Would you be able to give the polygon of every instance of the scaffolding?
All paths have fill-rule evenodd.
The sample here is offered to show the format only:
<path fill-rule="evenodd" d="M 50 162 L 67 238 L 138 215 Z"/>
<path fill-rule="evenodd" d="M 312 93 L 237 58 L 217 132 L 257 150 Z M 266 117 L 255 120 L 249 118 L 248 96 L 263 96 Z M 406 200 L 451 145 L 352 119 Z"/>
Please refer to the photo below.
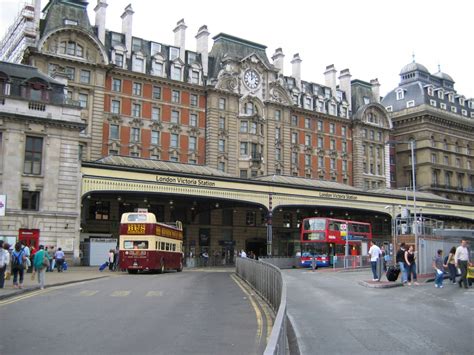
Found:
<path fill-rule="evenodd" d="M 7 30 L 3 38 L 0 43 L 0 60 L 15 63 L 22 63 L 24 53 L 27 47 L 35 45 L 38 33 L 38 26 L 35 20 L 35 8 L 33 4 L 29 3 L 25 3 L 19 13 L 15 18 L 12 24 Z"/>

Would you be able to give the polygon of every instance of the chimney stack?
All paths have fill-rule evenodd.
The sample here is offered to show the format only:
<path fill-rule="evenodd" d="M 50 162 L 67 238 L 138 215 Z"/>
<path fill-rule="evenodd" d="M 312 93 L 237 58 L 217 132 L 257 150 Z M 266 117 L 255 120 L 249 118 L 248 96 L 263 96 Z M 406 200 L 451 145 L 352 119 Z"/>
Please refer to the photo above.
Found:
<path fill-rule="evenodd" d="M 331 65 L 327 66 L 324 74 L 325 76 L 325 85 L 331 88 L 332 96 L 336 98 L 336 75 L 337 71 L 332 63 Z"/>
<path fill-rule="evenodd" d="M 174 31 L 175 35 L 175 39 L 174 44 L 175 46 L 180 48 L 180 58 L 184 63 L 185 59 L 185 32 L 187 27 L 184 22 L 184 19 L 181 19 L 181 20 L 177 22 L 177 25 L 173 31 Z"/>
<path fill-rule="evenodd" d="M 131 59 L 132 43 L 132 34 L 133 16 L 134 12 L 130 3 L 125 9 L 123 14 L 121 15 L 122 21 L 122 33 L 125 34 L 125 38 L 127 53 L 127 58 Z"/>
<path fill-rule="evenodd" d="M 36 35 L 36 39 L 37 41 L 39 40 L 40 32 L 39 28 L 41 16 L 41 0 L 35 0 L 34 5 L 34 22 Z"/>
<path fill-rule="evenodd" d="M 370 80 L 370 84 L 372 85 L 372 93 L 374 102 L 379 103 L 380 103 L 380 84 L 378 80 L 378 78 Z"/>
<path fill-rule="evenodd" d="M 273 63 L 275 67 L 278 71 L 278 75 L 284 75 L 284 57 L 285 57 L 283 53 L 282 48 L 277 48 L 275 51 L 275 52 L 272 57 Z"/>
<path fill-rule="evenodd" d="M 97 0 L 97 4 L 94 10 L 96 14 L 95 21 L 95 25 L 97 28 L 98 33 L 98 37 L 101 43 L 105 45 L 105 31 L 106 13 L 106 9 L 108 5 L 106 1 L 107 0 Z"/>
<path fill-rule="evenodd" d="M 351 75 L 348 68 L 343 70 L 341 70 L 339 78 L 340 88 L 341 90 L 345 92 L 346 98 L 348 102 L 349 106 L 349 110 L 351 110 L 351 103 L 352 99 L 351 94 Z"/>
<path fill-rule="evenodd" d="M 292 75 L 295 79 L 296 83 L 296 85 L 300 90 L 301 88 L 301 63 L 302 61 L 299 56 L 299 53 L 295 53 L 291 62 L 292 66 Z"/>
<path fill-rule="evenodd" d="M 208 70 L 208 58 L 209 54 L 208 47 L 208 38 L 210 33 L 209 33 L 206 25 L 204 25 L 199 28 L 197 35 L 195 36 L 196 40 L 196 52 L 201 55 L 201 59 L 203 68 L 203 73 L 207 78 Z"/>

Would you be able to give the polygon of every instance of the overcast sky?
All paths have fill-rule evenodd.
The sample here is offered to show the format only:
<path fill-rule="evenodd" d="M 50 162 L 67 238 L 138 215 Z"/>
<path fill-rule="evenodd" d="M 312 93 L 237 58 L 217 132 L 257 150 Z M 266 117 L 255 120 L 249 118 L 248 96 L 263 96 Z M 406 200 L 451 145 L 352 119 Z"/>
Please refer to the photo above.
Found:
<path fill-rule="evenodd" d="M 173 28 L 182 17 L 188 27 L 186 34 L 186 49 L 196 50 L 195 36 L 200 26 L 206 24 L 211 35 L 209 48 L 213 47 L 211 37 L 223 32 L 267 46 L 267 54 L 270 59 L 276 48 L 281 47 L 285 55 L 284 75 L 291 75 L 291 59 L 295 53 L 299 53 L 302 60 L 301 68 L 303 80 L 324 84 L 324 72 L 327 65 L 334 64 L 338 71 L 349 67 L 353 79 L 368 81 L 377 77 L 381 85 L 381 94 L 384 95 L 398 85 L 400 69 L 413 60 L 426 66 L 431 73 L 437 72 L 439 64 L 442 71 L 454 77 L 456 91 L 468 98 L 474 97 L 474 63 L 472 55 L 472 46 L 474 2 L 461 0 L 442 1 L 438 0 L 350 0 L 328 1 L 312 0 L 289 1 L 249 0 L 228 1 L 194 0 L 167 1 L 151 0 L 108 0 L 106 27 L 111 30 L 121 31 L 121 13 L 130 2 L 135 13 L 133 19 L 133 36 L 168 44 L 174 44 Z M 0 0 L 0 33 L 2 37 L 23 2 L 33 0 Z M 96 0 L 89 0 L 89 18 L 94 25 Z M 42 6 L 46 5 L 47 0 L 42 0 Z"/>

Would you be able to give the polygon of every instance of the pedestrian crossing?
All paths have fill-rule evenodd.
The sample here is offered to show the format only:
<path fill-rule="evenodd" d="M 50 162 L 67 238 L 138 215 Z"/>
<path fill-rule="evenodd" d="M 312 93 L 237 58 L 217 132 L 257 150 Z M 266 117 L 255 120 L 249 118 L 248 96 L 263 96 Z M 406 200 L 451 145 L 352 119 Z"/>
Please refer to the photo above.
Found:
<path fill-rule="evenodd" d="M 112 290 L 114 291 L 109 290 L 105 291 L 95 290 L 82 290 L 72 295 L 74 297 L 85 297 L 83 298 L 98 296 L 106 297 L 123 298 L 131 296 L 138 297 L 147 297 L 145 298 L 162 297 L 164 291 L 154 290 L 134 292 L 131 290 Z"/>

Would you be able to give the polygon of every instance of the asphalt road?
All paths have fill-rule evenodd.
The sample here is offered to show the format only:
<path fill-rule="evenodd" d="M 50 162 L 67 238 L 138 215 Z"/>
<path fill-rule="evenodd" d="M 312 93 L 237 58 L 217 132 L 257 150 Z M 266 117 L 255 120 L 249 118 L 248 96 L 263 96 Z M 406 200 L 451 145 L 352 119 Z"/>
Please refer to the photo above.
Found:
<path fill-rule="evenodd" d="M 295 326 L 301 354 L 474 354 L 474 288 L 465 290 L 446 282 L 443 289 L 435 288 L 433 283 L 412 286 L 383 289 L 366 288 L 357 283 L 361 280 L 368 280 L 372 278 L 370 272 L 333 273 L 321 272 L 310 272 L 300 269 L 283 271 L 288 288 L 288 312 Z"/>
<path fill-rule="evenodd" d="M 261 354 L 265 345 L 265 332 L 258 321 L 257 312 L 244 289 L 235 280 L 230 272 L 187 271 L 180 273 L 166 273 L 162 275 L 134 275 L 122 274 L 106 279 L 47 289 L 20 296 L 0 303 L 0 354 L 180 354 Z"/>

